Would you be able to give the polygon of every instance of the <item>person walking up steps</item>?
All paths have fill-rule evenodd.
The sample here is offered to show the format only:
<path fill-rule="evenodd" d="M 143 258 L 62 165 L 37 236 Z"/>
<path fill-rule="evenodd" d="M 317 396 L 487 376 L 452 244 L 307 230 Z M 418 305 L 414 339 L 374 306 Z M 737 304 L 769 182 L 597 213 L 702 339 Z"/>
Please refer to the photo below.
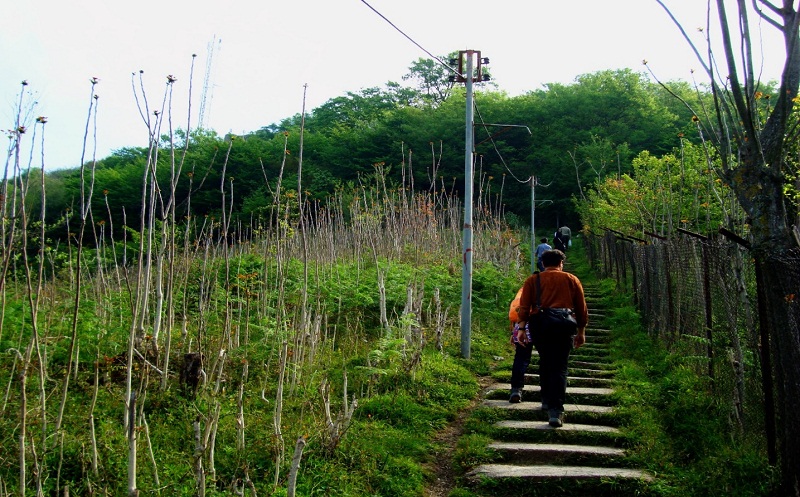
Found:
<path fill-rule="evenodd" d="M 540 239 L 540 244 L 536 247 L 535 252 L 537 262 L 537 266 L 540 272 L 544 270 L 544 266 L 542 262 L 542 255 L 545 251 L 553 249 L 548 243 L 548 238 L 544 237 Z"/>
<path fill-rule="evenodd" d="M 561 250 L 548 250 L 541 255 L 546 271 L 532 274 L 524 282 L 517 312 L 517 325 L 514 332 L 515 354 L 512 370 L 510 403 L 521 402 L 525 376 L 534 345 L 539 354 L 539 375 L 543 410 L 548 412 L 549 424 L 554 427 L 563 427 L 563 415 L 567 381 L 568 359 L 572 349 L 581 347 L 585 342 L 585 329 L 588 323 L 588 311 L 581 282 L 575 275 L 563 271 L 563 264 L 566 257 Z M 566 332 L 549 325 L 540 322 L 546 310 L 570 309 L 577 326 Z"/>
<path fill-rule="evenodd" d="M 554 248 L 561 251 L 566 252 L 570 245 L 571 233 L 570 228 L 565 225 L 558 229 L 554 234 Z"/>

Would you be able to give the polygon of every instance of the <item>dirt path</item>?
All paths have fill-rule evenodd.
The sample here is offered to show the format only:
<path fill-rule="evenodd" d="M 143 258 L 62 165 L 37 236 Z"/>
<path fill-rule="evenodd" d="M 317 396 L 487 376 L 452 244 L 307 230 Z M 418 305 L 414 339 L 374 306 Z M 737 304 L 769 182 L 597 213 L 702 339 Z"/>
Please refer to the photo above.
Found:
<path fill-rule="evenodd" d="M 475 408 L 482 402 L 485 388 L 494 381 L 488 377 L 478 377 L 480 388 L 479 393 L 466 408 L 459 412 L 455 420 L 442 430 L 436 438 L 435 442 L 439 448 L 434 461 L 427 466 L 434 475 L 433 479 L 425 490 L 424 495 L 428 497 L 447 497 L 456 486 L 456 472 L 453 462 L 453 457 L 458 441 L 462 434 L 464 424 Z"/>

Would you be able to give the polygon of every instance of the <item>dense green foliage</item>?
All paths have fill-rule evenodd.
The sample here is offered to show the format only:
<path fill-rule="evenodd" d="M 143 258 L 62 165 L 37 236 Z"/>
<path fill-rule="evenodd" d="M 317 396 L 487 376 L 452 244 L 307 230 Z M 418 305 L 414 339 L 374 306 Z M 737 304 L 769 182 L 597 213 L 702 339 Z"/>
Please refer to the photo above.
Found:
<path fill-rule="evenodd" d="M 526 220 L 530 213 L 530 186 L 520 183 L 534 174 L 544 186 L 537 198 L 553 200 L 553 204 L 541 204 L 538 216 L 543 224 L 578 223 L 571 197 L 581 198 L 590 184 L 605 177 L 632 172 L 632 159 L 644 150 L 656 155 L 671 152 L 681 134 L 691 137 L 691 112 L 646 76 L 626 69 L 581 75 L 571 84 L 552 84 L 513 98 L 490 87 L 476 93 L 476 181 L 504 194 L 501 201 L 508 211 Z M 435 64 L 421 60 L 412 65 L 409 77 L 420 84 L 416 89 L 389 82 L 384 88 L 367 88 L 331 99 L 306 115 L 303 141 L 303 189 L 318 200 L 339 188 L 351 189 L 365 173 L 373 173 L 375 163 L 385 167 L 390 179 L 420 188 L 443 187 L 457 192 L 463 190 L 464 158 L 464 88 L 440 83 L 442 75 Z M 156 174 L 166 203 L 171 190 L 165 187 L 174 171 L 179 215 L 219 215 L 221 188 L 230 194 L 233 214 L 245 220 L 262 212 L 267 198 L 281 180 L 285 189 L 296 189 L 301 122 L 300 114 L 243 136 L 218 136 L 214 132 L 200 130 L 163 137 L 154 148 L 124 148 L 99 161 L 86 175 L 94 177 L 93 210 L 95 221 L 110 220 L 117 231 L 125 224 L 136 229 L 140 223 L 141 189 L 147 166 Z M 48 222 L 56 236 L 64 236 L 63 216 L 78 203 L 80 187 L 78 170 L 61 170 L 48 175 Z M 685 83 L 671 83 L 670 88 L 690 102 L 698 98 Z M 528 126 L 530 134 L 522 128 L 483 127 L 495 123 Z M 29 193 L 36 196 L 36 184 Z"/>
<path fill-rule="evenodd" d="M 577 205 L 585 228 L 598 232 L 605 228 L 628 234 L 655 233 L 662 236 L 672 235 L 677 227 L 710 234 L 721 227 L 731 228 L 735 223 L 741 227 L 744 223 L 741 209 L 737 204 L 728 186 L 711 171 L 709 161 L 702 148 L 682 141 L 681 146 L 672 152 L 658 157 L 644 150 L 632 160 L 633 172 L 617 177 L 608 177 L 594 185 Z"/>

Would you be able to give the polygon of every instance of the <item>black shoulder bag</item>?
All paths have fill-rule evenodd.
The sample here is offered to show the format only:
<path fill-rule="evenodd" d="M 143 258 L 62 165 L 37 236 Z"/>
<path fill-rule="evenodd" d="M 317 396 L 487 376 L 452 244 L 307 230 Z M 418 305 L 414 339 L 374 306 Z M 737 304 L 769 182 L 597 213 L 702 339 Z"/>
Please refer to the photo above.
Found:
<path fill-rule="evenodd" d="M 569 308 L 543 308 L 541 305 L 541 284 L 540 282 L 541 274 L 538 274 L 536 280 L 537 292 L 536 313 L 531 316 L 533 323 L 535 332 L 542 332 L 575 335 L 577 332 L 577 319 L 576 321 L 574 310 Z"/>

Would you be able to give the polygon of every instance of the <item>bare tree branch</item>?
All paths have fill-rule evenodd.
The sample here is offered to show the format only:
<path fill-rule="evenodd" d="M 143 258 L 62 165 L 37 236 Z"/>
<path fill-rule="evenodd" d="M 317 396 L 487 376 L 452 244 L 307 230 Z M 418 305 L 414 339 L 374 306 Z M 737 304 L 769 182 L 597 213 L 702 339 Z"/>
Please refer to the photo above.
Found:
<path fill-rule="evenodd" d="M 765 6 L 774 13 L 781 16 L 781 10 L 776 6 L 770 2 L 766 0 L 752 0 L 752 4 L 754 9 L 759 15 L 763 19 L 777 29 L 782 30 L 783 26 L 763 12 L 758 5 L 760 3 Z"/>

